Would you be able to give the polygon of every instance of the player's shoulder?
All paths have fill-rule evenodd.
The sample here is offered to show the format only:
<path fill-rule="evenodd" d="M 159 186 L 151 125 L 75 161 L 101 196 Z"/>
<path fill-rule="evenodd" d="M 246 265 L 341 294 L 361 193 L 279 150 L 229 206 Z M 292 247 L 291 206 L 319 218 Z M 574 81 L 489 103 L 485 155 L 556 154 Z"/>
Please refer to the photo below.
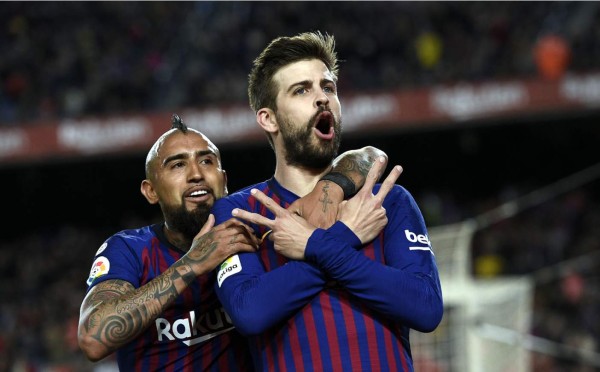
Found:
<path fill-rule="evenodd" d="M 242 201 L 246 201 L 251 194 L 251 190 L 257 188 L 255 189 L 264 190 L 267 186 L 267 181 L 262 182 L 256 183 L 245 187 L 230 194 L 221 198 L 215 202 L 215 206 L 216 205 L 227 203 L 232 203 L 236 204 Z"/>
<path fill-rule="evenodd" d="M 403 186 L 398 184 L 394 184 L 392 188 L 389 192 L 386 198 L 400 198 L 411 197 L 411 193 Z M 381 186 L 380 182 L 373 187 L 373 193 L 376 194 L 378 193 Z"/>
<path fill-rule="evenodd" d="M 154 225 L 148 225 L 142 227 L 122 230 L 112 235 L 109 239 L 137 240 L 150 238 L 155 235 L 153 228 Z"/>
<path fill-rule="evenodd" d="M 126 248 L 134 250 L 138 250 L 148 246 L 151 241 L 156 235 L 153 227 L 156 225 L 149 225 L 139 228 L 125 229 L 115 233 L 106 239 L 99 250 L 103 249 L 119 249 Z"/>

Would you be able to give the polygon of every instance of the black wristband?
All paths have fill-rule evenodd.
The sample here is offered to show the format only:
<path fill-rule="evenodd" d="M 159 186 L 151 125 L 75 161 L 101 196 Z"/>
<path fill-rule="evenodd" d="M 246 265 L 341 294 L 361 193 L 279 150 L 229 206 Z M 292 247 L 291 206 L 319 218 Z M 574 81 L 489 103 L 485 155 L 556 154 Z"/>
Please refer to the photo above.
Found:
<path fill-rule="evenodd" d="M 344 195 L 344 199 L 347 199 L 355 194 L 355 185 L 351 179 L 343 174 L 338 172 L 329 172 L 319 180 L 326 180 L 334 182 L 342 188 Z"/>

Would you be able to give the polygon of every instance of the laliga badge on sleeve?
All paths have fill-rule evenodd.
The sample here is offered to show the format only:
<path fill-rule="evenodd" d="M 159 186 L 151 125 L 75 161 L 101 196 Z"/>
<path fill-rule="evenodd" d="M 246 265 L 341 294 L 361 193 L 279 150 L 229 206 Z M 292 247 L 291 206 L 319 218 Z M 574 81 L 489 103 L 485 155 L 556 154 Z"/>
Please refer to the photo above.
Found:
<path fill-rule="evenodd" d="M 232 275 L 241 271 L 241 263 L 238 255 L 234 255 L 229 258 L 221 264 L 220 268 L 217 275 L 218 286 L 221 287 L 221 285 L 226 278 Z"/>
<path fill-rule="evenodd" d="M 100 256 L 93 263 L 87 283 L 88 286 L 97 278 L 108 273 L 110 268 L 110 263 L 108 259 L 104 256 Z"/>

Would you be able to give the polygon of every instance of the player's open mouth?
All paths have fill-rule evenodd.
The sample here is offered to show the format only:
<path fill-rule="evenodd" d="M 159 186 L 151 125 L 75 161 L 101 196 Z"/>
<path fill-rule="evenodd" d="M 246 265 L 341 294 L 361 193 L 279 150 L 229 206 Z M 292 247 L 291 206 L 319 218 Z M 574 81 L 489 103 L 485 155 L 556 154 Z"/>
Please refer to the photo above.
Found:
<path fill-rule="evenodd" d="M 320 138 L 325 140 L 329 140 L 333 139 L 334 135 L 334 118 L 331 112 L 327 111 L 324 111 L 318 115 L 316 119 L 314 128 L 316 135 Z"/>

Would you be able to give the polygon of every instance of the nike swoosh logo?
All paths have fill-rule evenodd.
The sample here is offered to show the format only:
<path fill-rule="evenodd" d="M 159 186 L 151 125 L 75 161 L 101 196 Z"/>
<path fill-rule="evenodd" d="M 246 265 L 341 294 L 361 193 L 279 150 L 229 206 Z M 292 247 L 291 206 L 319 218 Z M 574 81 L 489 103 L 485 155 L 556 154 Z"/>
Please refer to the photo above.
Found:
<path fill-rule="evenodd" d="M 210 334 L 206 335 L 193 339 L 185 341 L 182 342 L 188 346 L 191 346 L 206 341 L 224 333 L 225 333 L 234 329 L 236 327 L 229 327 L 231 328 L 224 329 L 220 331 Z"/>

